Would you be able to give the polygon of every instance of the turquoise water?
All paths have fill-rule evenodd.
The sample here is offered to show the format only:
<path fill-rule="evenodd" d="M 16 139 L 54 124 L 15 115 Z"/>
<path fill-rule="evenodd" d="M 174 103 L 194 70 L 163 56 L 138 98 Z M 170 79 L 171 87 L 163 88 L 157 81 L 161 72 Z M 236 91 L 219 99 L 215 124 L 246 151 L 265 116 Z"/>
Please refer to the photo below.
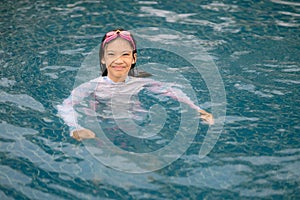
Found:
<path fill-rule="evenodd" d="M 1 111 L 0 138 L 0 199 L 207 199 L 299 199 L 300 165 L 300 116 L 299 112 L 300 64 L 299 54 L 300 4 L 296 1 L 284 1 L 278 0 L 260 1 L 110 1 L 8 1 L 1 4 L 1 54 L 0 107 Z M 196 136 L 185 153 L 177 160 L 164 168 L 147 173 L 133 174 L 111 169 L 95 159 L 83 144 L 70 139 L 67 127 L 57 115 L 56 105 L 60 104 L 70 93 L 73 88 L 77 73 L 86 57 L 99 43 L 103 34 L 107 31 L 116 27 L 123 27 L 130 29 L 153 27 L 169 29 L 188 35 L 193 35 L 214 61 L 222 78 L 226 95 L 226 117 L 223 131 L 215 145 L 206 157 L 200 159 L 198 153 L 205 136 L 207 126 L 200 124 Z M 141 51 L 140 64 L 147 62 L 147 58 L 152 58 L 151 62 L 160 62 L 169 66 L 175 63 L 182 66 L 182 74 L 188 77 L 199 99 L 199 104 L 210 110 L 210 99 L 208 90 L 199 75 L 190 70 L 185 61 L 176 62 L 164 51 L 159 51 L 159 57 Z M 170 129 L 177 129 L 178 124 L 171 125 L 173 118 L 167 122 Z M 148 99 L 144 101 L 147 107 L 152 102 Z M 189 48 L 193 51 L 193 43 Z"/>

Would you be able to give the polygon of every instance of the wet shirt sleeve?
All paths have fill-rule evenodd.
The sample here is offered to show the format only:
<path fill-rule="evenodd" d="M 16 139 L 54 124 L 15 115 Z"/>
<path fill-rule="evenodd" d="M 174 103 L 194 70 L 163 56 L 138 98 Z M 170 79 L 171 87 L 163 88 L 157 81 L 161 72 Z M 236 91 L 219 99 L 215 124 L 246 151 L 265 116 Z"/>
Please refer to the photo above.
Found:
<path fill-rule="evenodd" d="M 175 84 L 167 83 L 166 83 L 155 81 L 154 80 L 149 88 L 150 92 L 151 91 L 158 94 L 171 97 L 172 98 L 188 105 L 192 108 L 196 110 L 200 110 L 200 107 L 196 105 L 195 104 L 180 88 L 181 87 Z"/>
<path fill-rule="evenodd" d="M 58 116 L 62 118 L 67 125 L 69 126 L 70 132 L 71 134 L 73 130 L 78 129 L 82 129 L 82 127 L 78 124 L 78 120 L 77 119 L 79 115 L 74 108 L 74 106 L 78 104 L 86 97 L 92 94 L 95 90 L 98 84 L 98 80 L 94 79 L 94 80 L 84 83 L 73 90 L 68 98 L 64 100 L 62 104 L 57 106 L 58 114 Z"/>

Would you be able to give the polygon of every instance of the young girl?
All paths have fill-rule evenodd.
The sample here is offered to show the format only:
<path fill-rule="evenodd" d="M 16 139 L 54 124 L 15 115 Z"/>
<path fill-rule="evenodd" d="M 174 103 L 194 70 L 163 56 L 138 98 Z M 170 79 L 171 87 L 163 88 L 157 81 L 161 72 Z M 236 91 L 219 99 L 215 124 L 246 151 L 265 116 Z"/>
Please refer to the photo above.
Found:
<path fill-rule="evenodd" d="M 138 104 L 138 102 L 133 102 L 123 98 L 123 103 L 122 100 L 122 96 L 125 97 L 131 96 L 138 93 L 144 89 L 147 89 L 154 93 L 165 96 L 171 97 L 179 101 L 187 104 L 192 108 L 197 110 L 200 114 L 200 118 L 210 125 L 214 123 L 213 115 L 201 109 L 197 106 L 180 90 L 176 88 L 172 88 L 169 84 L 156 81 L 152 79 L 134 77 L 139 75 L 135 69 L 135 65 L 137 60 L 137 54 L 136 43 L 131 33 L 125 30 L 120 29 L 107 32 L 102 40 L 99 54 L 101 66 L 102 76 L 81 85 L 73 90 L 68 98 L 63 101 L 62 105 L 58 105 L 58 114 L 70 128 L 70 135 L 74 138 L 80 141 L 82 139 L 95 138 L 95 134 L 94 132 L 79 125 L 78 120 L 79 113 L 74 108 L 75 105 L 79 104 L 87 97 L 91 95 L 95 97 L 96 101 L 102 102 L 102 105 L 112 108 L 107 105 L 113 103 L 112 99 L 118 98 L 118 104 Z"/>

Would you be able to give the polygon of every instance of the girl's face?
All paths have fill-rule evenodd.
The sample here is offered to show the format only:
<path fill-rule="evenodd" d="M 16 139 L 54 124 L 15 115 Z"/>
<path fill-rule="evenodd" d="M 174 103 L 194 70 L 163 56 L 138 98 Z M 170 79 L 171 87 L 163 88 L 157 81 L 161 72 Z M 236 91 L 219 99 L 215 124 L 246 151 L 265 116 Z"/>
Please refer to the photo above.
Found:
<path fill-rule="evenodd" d="M 111 42 L 106 45 L 104 51 L 104 55 L 102 59 L 101 60 L 102 64 L 105 64 L 108 72 L 108 76 L 112 81 L 117 82 L 124 82 L 127 77 L 130 70 L 132 63 L 133 65 L 136 61 L 136 52 L 133 56 L 133 49 L 129 43 L 129 42 L 122 38 L 117 38 Z"/>

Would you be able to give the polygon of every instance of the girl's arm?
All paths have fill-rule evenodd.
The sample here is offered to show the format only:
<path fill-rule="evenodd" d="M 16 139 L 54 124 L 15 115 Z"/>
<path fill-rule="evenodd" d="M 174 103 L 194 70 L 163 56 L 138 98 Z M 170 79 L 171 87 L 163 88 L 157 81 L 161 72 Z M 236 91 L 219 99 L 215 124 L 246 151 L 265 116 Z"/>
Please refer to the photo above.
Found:
<path fill-rule="evenodd" d="M 210 125 L 211 125 L 215 122 L 214 121 L 212 114 L 209 113 L 202 109 L 193 102 L 183 91 L 178 88 L 172 87 L 173 85 L 169 83 L 154 82 L 150 89 L 152 92 L 160 94 L 166 96 L 168 96 L 179 101 L 184 103 L 188 105 L 192 108 L 196 110 L 201 114 L 200 118 Z"/>
<path fill-rule="evenodd" d="M 58 112 L 58 116 L 62 118 L 67 125 L 69 126 L 70 134 L 72 137 L 75 130 L 80 130 L 85 129 L 79 125 L 78 122 L 77 117 L 78 119 L 79 114 L 74 108 L 75 105 L 78 104 L 83 101 L 84 98 L 88 96 L 95 91 L 96 88 L 99 82 L 94 79 L 94 80 L 85 83 L 76 88 L 72 91 L 70 96 L 66 99 L 64 100 L 62 104 L 57 106 Z"/>

